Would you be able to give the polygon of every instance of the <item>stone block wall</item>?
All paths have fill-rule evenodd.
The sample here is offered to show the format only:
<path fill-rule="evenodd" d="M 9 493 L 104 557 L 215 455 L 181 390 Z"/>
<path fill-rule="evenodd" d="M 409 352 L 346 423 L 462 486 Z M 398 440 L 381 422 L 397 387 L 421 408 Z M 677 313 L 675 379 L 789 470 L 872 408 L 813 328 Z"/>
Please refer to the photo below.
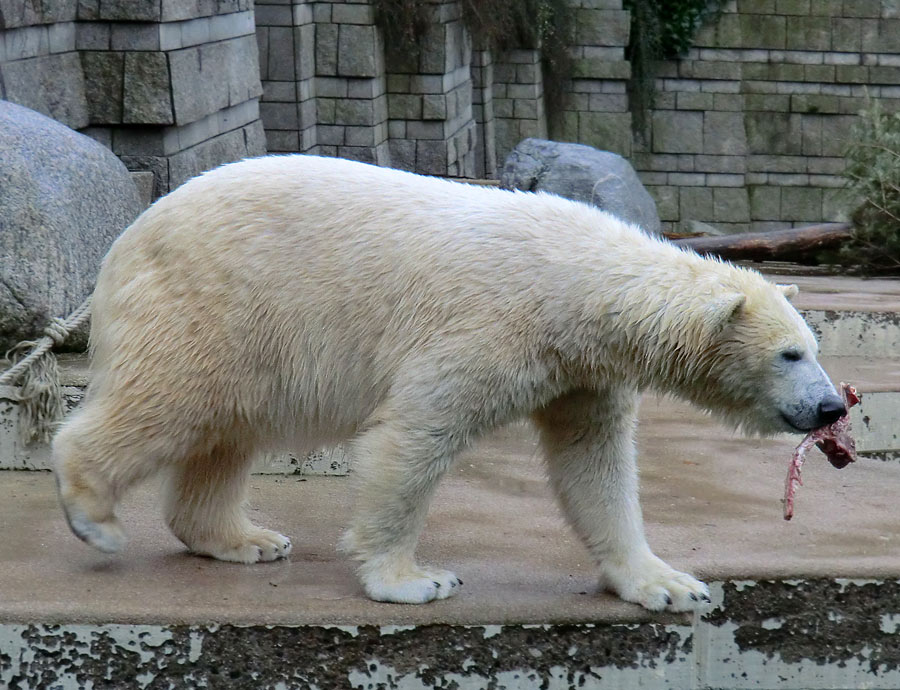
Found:
<path fill-rule="evenodd" d="M 3 0 L 0 10 L 4 30 L 0 30 L 0 75 L 3 98 L 31 107 L 89 135 L 111 148 L 131 170 L 152 172 L 152 197 L 163 194 L 200 172 L 228 161 L 266 152 L 258 105 L 260 86 L 252 1 L 248 0 L 193 1 L 173 0 L 45 0 L 41 3 Z"/>
<path fill-rule="evenodd" d="M 392 166 L 421 173 L 459 177 L 475 177 L 475 122 L 473 114 L 472 49 L 471 40 L 461 19 L 462 7 L 460 0 L 436 0 L 431 4 L 432 21 L 419 54 L 407 57 L 392 55 L 388 69 L 389 145 Z"/>
<path fill-rule="evenodd" d="M 491 66 L 494 143 L 491 147 L 497 166 L 501 167 L 507 155 L 521 139 L 533 136 L 583 143 L 628 157 L 632 152 L 632 118 L 627 97 L 627 82 L 631 73 L 625 54 L 630 32 L 630 14 L 622 8 L 622 0 L 570 0 L 573 16 L 573 33 L 571 37 L 572 76 L 554 90 L 561 94 L 557 102 L 548 102 L 540 50 L 514 50 L 494 55 Z M 492 167 L 484 166 L 484 173 L 488 176 Z M 483 78 L 477 73 L 476 84 Z M 485 141 L 493 133 L 486 132 Z M 486 127 L 479 122 L 479 130 Z"/>
<path fill-rule="evenodd" d="M 163 194 L 203 171 L 229 161 L 265 152 L 264 134 L 259 115 L 260 86 L 252 0 L 229 0 L 222 2 L 160 0 L 137 3 L 122 0 L 80 1 L 75 43 L 81 57 L 91 126 L 86 132 L 110 146 L 130 169 L 153 171 L 155 178 L 154 196 Z"/>
<path fill-rule="evenodd" d="M 494 178 L 498 177 L 497 164 L 496 133 L 493 96 L 494 74 L 493 57 L 491 51 L 482 47 L 473 50 L 471 67 L 472 85 L 473 118 L 475 122 L 475 137 L 474 154 L 475 176 L 479 178 Z"/>
<path fill-rule="evenodd" d="M 629 157 L 632 152 L 632 122 L 627 93 L 627 81 L 631 75 L 631 65 L 625 59 L 625 49 L 629 42 L 630 28 L 630 14 L 622 9 L 622 0 L 571 0 L 574 22 L 572 80 L 564 97 L 558 123 L 551 127 L 551 135 L 555 138 L 581 143 Z"/>
<path fill-rule="evenodd" d="M 544 89 L 540 50 L 521 49 L 499 52 L 493 67 L 493 110 L 495 126 L 495 154 L 501 164 L 520 140 L 530 137 L 547 138 L 547 121 L 544 103 Z"/>
<path fill-rule="evenodd" d="M 395 55 L 388 61 L 380 30 L 375 25 L 374 8 L 369 0 L 310 2 L 306 0 L 256 0 L 256 15 L 259 58 L 264 95 L 261 109 L 269 152 L 295 151 L 343 157 L 432 174 L 472 177 L 475 173 L 475 126 L 473 115 L 470 42 L 461 20 L 460 0 L 434 0 L 429 4 L 434 19 L 419 55 Z"/>
<path fill-rule="evenodd" d="M 900 6 L 893 0 L 737 0 L 726 6 L 719 19 L 700 31 L 695 45 L 682 60 L 660 64 L 649 147 L 634 154 L 634 164 L 657 201 L 664 224 L 671 229 L 689 229 L 695 220 L 733 230 L 758 230 L 842 219 L 850 203 L 838 190 L 842 186 L 843 154 L 856 113 L 866 106 L 866 97 L 879 99 L 887 110 L 900 110 Z"/>
<path fill-rule="evenodd" d="M 305 2 L 291 2 L 287 0 L 258 0 L 255 4 L 256 38 L 258 43 L 260 75 L 263 91 L 260 107 L 260 114 L 265 129 L 268 152 L 291 152 L 312 150 L 317 144 L 316 131 L 316 26 L 313 20 L 313 4 Z"/>
<path fill-rule="evenodd" d="M 324 155 L 336 156 L 389 166 L 388 137 L 388 102 L 384 55 L 380 34 L 374 25 L 373 7 L 366 1 L 357 2 L 316 3 L 314 11 L 315 27 L 315 59 L 317 114 L 317 147 L 311 150 Z"/>
<path fill-rule="evenodd" d="M 388 56 L 369 0 L 0 0 L 0 96 L 36 109 L 104 142 L 133 170 L 152 172 L 152 196 L 162 194 L 194 175 L 220 163 L 266 152 L 305 152 L 346 157 L 431 174 L 459 177 L 495 177 L 508 152 L 525 136 L 542 136 L 583 143 L 629 156 L 658 203 L 666 230 L 688 229 L 697 220 L 733 230 L 754 230 L 840 218 L 847 202 L 838 196 L 846 137 L 866 98 L 878 98 L 887 110 L 900 108 L 900 12 L 896 0 L 731 0 L 683 59 L 660 63 L 648 138 L 634 138 L 627 90 L 629 17 L 620 0 L 573 0 L 572 73 L 564 85 L 544 83 L 540 50 L 493 51 L 473 45 L 462 19 L 462 0 L 427 0 L 432 23 L 418 54 Z M 547 94 L 563 86 L 561 102 L 547 104 Z"/>

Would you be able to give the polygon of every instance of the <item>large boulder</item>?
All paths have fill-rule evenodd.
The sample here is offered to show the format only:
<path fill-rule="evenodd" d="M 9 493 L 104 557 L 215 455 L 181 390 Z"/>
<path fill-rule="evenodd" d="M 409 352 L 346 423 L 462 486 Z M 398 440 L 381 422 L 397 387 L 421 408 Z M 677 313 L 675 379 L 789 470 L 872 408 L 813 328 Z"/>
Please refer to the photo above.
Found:
<path fill-rule="evenodd" d="M 0 354 L 19 340 L 36 338 L 52 316 L 66 317 L 92 290 L 101 261 L 113 241 L 141 211 L 138 193 L 127 169 L 112 152 L 96 142 L 37 112 L 6 101 L 0 101 Z M 84 330 L 71 341 L 76 346 L 85 344 Z"/>
<path fill-rule="evenodd" d="M 543 191 L 594 205 L 642 228 L 649 233 L 659 235 L 662 228 L 655 203 L 640 181 L 631 165 L 619 155 L 579 144 L 563 143 L 533 138 L 529 138 L 520 142 L 505 160 L 500 180 L 501 188 L 531 191 Z"/>

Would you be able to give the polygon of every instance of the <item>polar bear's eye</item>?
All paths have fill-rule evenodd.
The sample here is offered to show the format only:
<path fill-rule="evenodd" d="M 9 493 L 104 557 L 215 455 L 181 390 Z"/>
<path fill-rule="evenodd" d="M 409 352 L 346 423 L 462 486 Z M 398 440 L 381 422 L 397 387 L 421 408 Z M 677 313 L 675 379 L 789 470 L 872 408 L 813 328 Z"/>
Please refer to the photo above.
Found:
<path fill-rule="evenodd" d="M 781 353 L 782 360 L 793 362 L 799 361 L 803 358 L 803 354 L 798 350 L 794 349 L 789 349 Z"/>

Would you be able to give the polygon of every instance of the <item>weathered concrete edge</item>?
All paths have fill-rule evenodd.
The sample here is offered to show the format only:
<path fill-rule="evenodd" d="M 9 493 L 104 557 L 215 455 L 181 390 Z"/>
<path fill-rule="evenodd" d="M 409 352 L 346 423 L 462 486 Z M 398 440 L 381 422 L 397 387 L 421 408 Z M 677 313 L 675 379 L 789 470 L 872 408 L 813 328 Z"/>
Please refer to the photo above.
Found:
<path fill-rule="evenodd" d="M 900 313 L 891 311 L 801 309 L 800 312 L 820 342 L 820 354 L 824 356 L 882 358 L 900 349 Z"/>
<path fill-rule="evenodd" d="M 712 583 L 713 606 L 707 614 L 678 622 L 669 617 L 633 622 L 522 625 L 308 625 L 184 625 L 0 623 L 0 685 L 7 687 L 43 687 L 51 679 L 55 688 L 81 688 L 91 679 L 96 687 L 114 687 L 119 679 L 141 687 L 210 686 L 227 681 L 229 688 L 309 687 L 460 688 L 593 688 L 606 687 L 823 689 L 838 687 L 899 687 L 900 675 L 900 581 L 893 579 L 835 579 L 768 581 L 738 580 Z"/>

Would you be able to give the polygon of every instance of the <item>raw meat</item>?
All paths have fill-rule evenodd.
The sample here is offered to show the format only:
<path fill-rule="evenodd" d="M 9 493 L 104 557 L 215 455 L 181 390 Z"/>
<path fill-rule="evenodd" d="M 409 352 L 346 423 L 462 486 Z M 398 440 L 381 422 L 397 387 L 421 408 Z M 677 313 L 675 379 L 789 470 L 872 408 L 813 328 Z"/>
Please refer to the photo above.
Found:
<path fill-rule="evenodd" d="M 847 413 L 832 424 L 821 427 L 810 432 L 797 447 L 792 456 L 785 484 L 784 505 L 784 520 L 790 520 L 793 516 L 794 497 L 798 487 L 802 485 L 801 468 L 807 452 L 815 445 L 823 452 L 834 467 L 840 469 L 856 460 L 855 442 L 850 434 L 851 427 L 850 422 L 849 409 L 860 401 L 855 389 L 848 384 L 841 383 L 841 393 Z"/>

